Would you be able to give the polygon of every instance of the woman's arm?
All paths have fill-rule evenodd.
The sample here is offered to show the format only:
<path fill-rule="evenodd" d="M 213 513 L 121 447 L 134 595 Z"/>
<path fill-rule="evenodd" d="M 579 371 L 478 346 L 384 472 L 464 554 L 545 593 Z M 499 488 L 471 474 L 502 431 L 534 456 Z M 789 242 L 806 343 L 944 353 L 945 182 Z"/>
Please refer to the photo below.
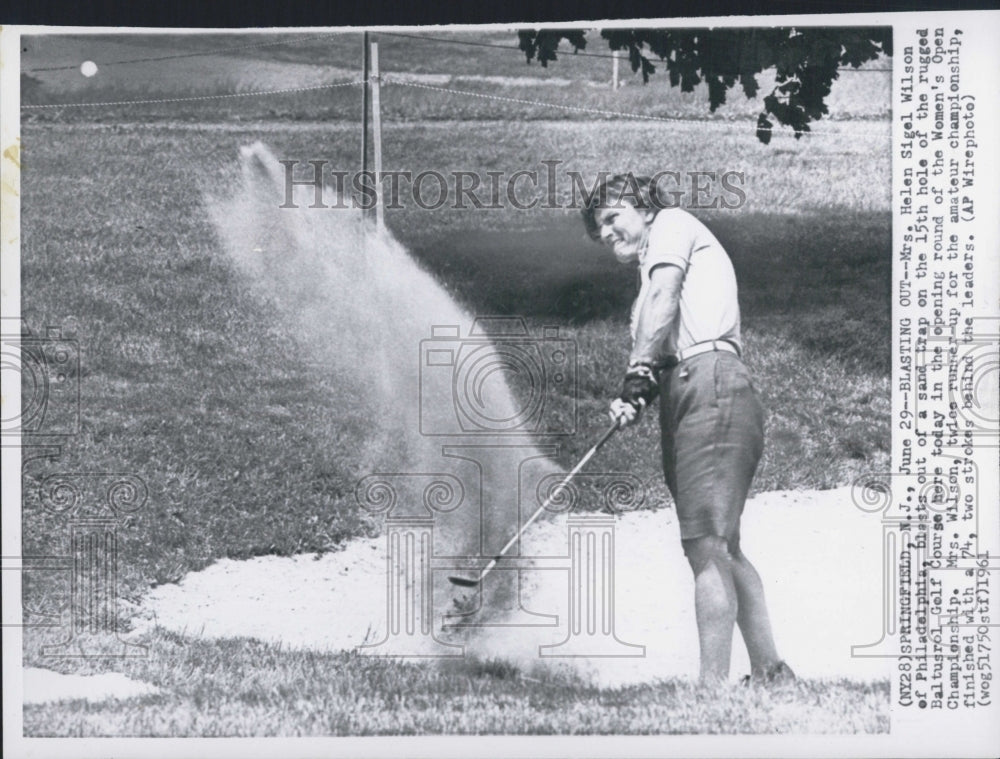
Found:
<path fill-rule="evenodd" d="M 650 273 L 649 291 L 642 304 L 637 318 L 635 339 L 630 357 L 630 364 L 641 363 L 653 365 L 663 360 L 671 349 L 669 343 L 677 313 L 685 271 L 677 265 L 663 264 L 653 269 Z"/>

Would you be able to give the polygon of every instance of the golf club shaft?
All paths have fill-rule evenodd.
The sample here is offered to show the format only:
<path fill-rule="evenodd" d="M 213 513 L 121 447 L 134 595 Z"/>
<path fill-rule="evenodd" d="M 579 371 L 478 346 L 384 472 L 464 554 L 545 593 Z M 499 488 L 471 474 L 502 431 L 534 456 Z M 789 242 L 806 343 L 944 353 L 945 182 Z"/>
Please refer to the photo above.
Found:
<path fill-rule="evenodd" d="M 619 428 L 621 419 L 616 419 L 614 423 L 574 467 L 545 500 L 532 516 L 525 522 L 505 546 L 495 555 L 481 572 L 478 579 L 477 584 L 483 580 L 488 573 L 494 569 L 498 562 L 519 539 L 527 528 L 531 525 L 582 469 Z"/>

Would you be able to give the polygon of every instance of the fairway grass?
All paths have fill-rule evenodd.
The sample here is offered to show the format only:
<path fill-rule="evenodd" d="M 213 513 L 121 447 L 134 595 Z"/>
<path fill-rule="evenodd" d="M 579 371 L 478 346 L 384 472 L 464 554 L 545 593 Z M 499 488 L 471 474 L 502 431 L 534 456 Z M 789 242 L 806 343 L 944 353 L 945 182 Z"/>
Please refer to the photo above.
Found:
<path fill-rule="evenodd" d="M 380 524 L 358 511 L 353 488 L 381 454 L 368 433 L 377 410 L 364 404 L 364 362 L 318 364 L 266 299 L 252 298 L 222 250 L 203 207 L 203 194 L 226 195 L 237 181 L 237 147 L 263 137 L 281 158 L 324 158 L 345 169 L 357 163 L 357 132 L 320 125 L 273 129 L 27 121 L 23 129 L 22 303 L 30 328 L 58 325 L 81 344 L 81 428 L 56 460 L 35 460 L 24 468 L 24 554 L 62 551 L 66 526 L 39 505 L 36 486 L 55 472 L 130 472 L 149 486 L 147 506 L 125 519 L 119 532 L 119 589 L 128 609 L 153 584 L 172 582 L 219 559 L 335 550 L 353 537 L 377 534 Z M 748 362 L 768 413 L 766 450 L 754 491 L 842 486 L 863 471 L 887 471 L 889 460 L 889 302 L 890 230 L 887 142 L 865 135 L 883 122 L 837 123 L 838 137 L 759 145 L 748 130 L 711 139 L 693 126 L 545 122 L 500 124 L 419 122 L 387 128 L 386 147 L 394 167 L 513 171 L 564 154 L 567 168 L 649 171 L 664 167 L 749 171 L 753 189 L 743 210 L 704 217 L 731 253 L 739 277 Z M 164 688 L 166 694 L 134 701 L 29 706 L 23 714 L 30 735 L 315 735 L 426 733 L 878 732 L 888 730 L 888 685 L 810 681 L 772 692 L 730 688 L 709 695 L 687 682 L 600 691 L 577 683 L 537 683 L 502 667 L 467 663 L 458 669 L 287 651 L 246 640 L 214 642 L 156 632 L 144 637 L 150 657 L 136 662 L 61 663 L 63 671 L 112 668 Z M 606 404 L 619 388 L 634 280 L 584 239 L 574 212 L 425 212 L 410 207 L 389 216 L 390 227 L 472 312 L 525 315 L 533 328 L 557 323 L 576 343 L 579 360 L 577 435 L 560 442 L 559 463 L 571 465 L 606 426 Z M 602 452 L 601 469 L 633 472 L 655 486 L 649 507 L 665 506 L 654 423 L 648 420 Z M 24 603 L 39 610 L 59 613 L 64 587 L 27 574 Z M 26 630 L 25 664 L 55 666 L 38 652 L 45 633 Z M 841 177 L 833 193 L 826 177 Z"/>

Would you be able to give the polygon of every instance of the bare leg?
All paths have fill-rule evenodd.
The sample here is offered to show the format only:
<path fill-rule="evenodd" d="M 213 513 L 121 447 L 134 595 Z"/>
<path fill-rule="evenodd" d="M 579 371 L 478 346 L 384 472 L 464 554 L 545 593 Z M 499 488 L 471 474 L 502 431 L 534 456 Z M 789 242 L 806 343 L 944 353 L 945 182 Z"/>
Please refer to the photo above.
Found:
<path fill-rule="evenodd" d="M 684 550 L 695 576 L 695 592 L 696 612 L 700 649 L 700 678 L 702 682 L 717 682 L 727 679 L 729 674 L 733 630 L 737 619 L 738 599 L 729 552 L 724 537 L 707 536 L 682 541 Z"/>
<path fill-rule="evenodd" d="M 737 545 L 735 551 L 731 556 L 732 573 L 738 600 L 737 623 L 746 644 L 751 666 L 751 676 L 758 677 L 764 675 L 772 667 L 779 662 L 765 600 L 763 585 L 757 572 L 747 557 L 742 553 Z"/>

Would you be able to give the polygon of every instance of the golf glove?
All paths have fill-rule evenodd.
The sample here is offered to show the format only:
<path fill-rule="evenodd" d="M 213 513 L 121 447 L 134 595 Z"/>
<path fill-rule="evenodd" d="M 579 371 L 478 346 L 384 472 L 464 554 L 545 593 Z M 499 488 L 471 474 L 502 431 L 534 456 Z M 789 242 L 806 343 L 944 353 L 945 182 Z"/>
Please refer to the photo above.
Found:
<path fill-rule="evenodd" d="M 626 372 L 620 397 L 611 403 L 611 414 L 613 418 L 619 419 L 622 426 L 627 426 L 637 421 L 640 411 L 657 397 L 659 389 L 654 369 L 651 365 L 644 363 L 630 364 Z"/>
<path fill-rule="evenodd" d="M 659 391 L 658 382 L 652 365 L 645 363 L 630 364 L 626 372 L 620 397 L 623 401 L 637 406 L 640 400 L 646 405 L 652 402 L 657 396 Z"/>

